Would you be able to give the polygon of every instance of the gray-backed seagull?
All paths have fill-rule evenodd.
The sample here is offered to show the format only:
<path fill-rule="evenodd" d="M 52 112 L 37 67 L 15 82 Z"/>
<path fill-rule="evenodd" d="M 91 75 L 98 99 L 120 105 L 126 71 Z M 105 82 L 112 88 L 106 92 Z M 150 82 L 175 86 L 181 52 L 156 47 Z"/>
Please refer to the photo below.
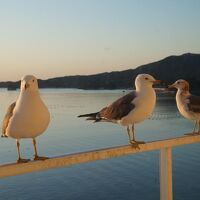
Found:
<path fill-rule="evenodd" d="M 34 147 L 34 160 L 43 160 L 48 157 L 42 157 L 37 154 L 36 140 L 35 138 L 40 135 L 45 131 L 48 126 L 50 120 L 50 116 L 49 112 L 47 108 L 40 97 L 38 90 L 38 85 L 37 80 L 33 75 L 28 75 L 23 77 L 21 81 L 21 85 L 20 92 L 19 96 L 16 102 L 12 103 L 9 107 L 3 121 L 2 132 L 2 137 L 11 137 L 16 139 L 18 154 L 18 162 L 28 162 L 30 159 L 22 159 L 20 155 L 20 145 L 19 140 L 23 138 L 32 138 Z"/>
<path fill-rule="evenodd" d="M 155 91 L 152 86 L 154 85 L 152 84 L 160 83 L 160 80 L 157 80 L 152 76 L 148 74 L 140 74 L 136 77 L 135 82 L 135 84 L 136 90 L 129 93 L 113 102 L 113 103 L 104 108 L 98 112 L 87 114 L 80 115 L 77 117 L 88 117 L 87 120 L 93 120 L 97 122 L 103 121 L 116 123 L 127 127 L 128 138 L 130 144 L 134 144 L 145 143 L 143 142 L 137 141 L 135 140 L 134 129 L 134 124 L 142 121 L 146 119 L 152 113 L 155 106 L 156 100 L 156 96 Z M 132 127 L 132 137 L 131 139 L 130 132 L 130 127 L 129 129 L 130 124 Z"/>
<path fill-rule="evenodd" d="M 187 119 L 194 121 L 195 123 L 194 129 L 192 134 L 195 134 L 195 132 L 197 124 L 199 125 L 198 131 L 196 134 L 200 134 L 200 97 L 198 96 L 192 95 L 189 91 L 189 83 L 186 81 L 181 79 L 177 81 L 171 85 L 169 85 L 169 88 L 173 88 L 173 87 L 178 89 L 176 95 L 176 101 L 178 109 L 182 116 L 186 118 Z"/>

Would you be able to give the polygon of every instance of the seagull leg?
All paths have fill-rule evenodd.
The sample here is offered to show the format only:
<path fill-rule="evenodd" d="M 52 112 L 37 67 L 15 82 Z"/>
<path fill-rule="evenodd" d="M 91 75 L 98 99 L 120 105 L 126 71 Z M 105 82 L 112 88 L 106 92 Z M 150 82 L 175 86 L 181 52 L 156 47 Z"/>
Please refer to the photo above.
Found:
<path fill-rule="evenodd" d="M 44 160 L 48 159 L 48 157 L 38 156 L 37 149 L 36 141 L 34 137 L 33 139 L 34 153 L 34 160 Z"/>
<path fill-rule="evenodd" d="M 200 136 L 200 121 L 198 121 L 198 133 Z"/>
<path fill-rule="evenodd" d="M 25 163 L 31 160 L 29 159 L 22 159 L 20 153 L 20 146 L 19 139 L 17 139 L 16 142 L 18 154 L 18 158 L 17 163 Z"/>
<path fill-rule="evenodd" d="M 135 137 L 134 124 L 132 126 L 132 141 L 135 141 Z"/>
<path fill-rule="evenodd" d="M 128 136 L 129 142 L 128 140 L 129 144 L 131 144 L 134 148 L 139 149 L 140 149 L 138 143 L 137 142 L 133 142 L 133 140 L 131 140 L 130 134 L 130 130 L 129 126 L 127 126 L 127 130 Z"/>
<path fill-rule="evenodd" d="M 131 140 L 130 131 L 130 129 L 128 125 L 127 127 L 128 138 L 129 140 L 128 141 L 130 145 L 131 143 L 132 147 L 134 147 L 136 149 L 141 149 L 139 147 L 139 143 L 135 142 L 137 141 Z"/>
<path fill-rule="evenodd" d="M 128 125 L 127 127 L 128 139 L 128 141 L 131 145 L 132 141 L 130 135 L 130 130 Z"/>
<path fill-rule="evenodd" d="M 196 129 L 197 123 L 197 121 L 195 121 L 195 125 L 193 131 L 194 134 Z"/>
<path fill-rule="evenodd" d="M 198 121 L 196 119 L 195 124 L 193 130 L 193 132 L 191 133 L 187 133 L 184 135 L 190 135 L 191 136 L 195 135 L 200 134 L 200 125 Z M 197 134 L 196 131 L 195 133 L 196 129 L 198 123 L 199 128 Z"/>
<path fill-rule="evenodd" d="M 140 144 L 145 144 L 145 142 L 143 141 L 136 141 L 135 138 L 134 125 L 133 123 L 132 128 L 132 142 Z"/>

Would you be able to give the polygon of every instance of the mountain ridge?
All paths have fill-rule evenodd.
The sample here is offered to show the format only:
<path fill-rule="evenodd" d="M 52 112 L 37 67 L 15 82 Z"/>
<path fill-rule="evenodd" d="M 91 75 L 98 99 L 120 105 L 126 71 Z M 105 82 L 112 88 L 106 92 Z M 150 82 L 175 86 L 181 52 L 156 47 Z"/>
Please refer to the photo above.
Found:
<path fill-rule="evenodd" d="M 186 53 L 181 55 L 172 55 L 164 58 L 160 60 L 139 66 L 137 68 L 124 70 L 120 71 L 106 72 L 96 74 L 88 75 L 77 75 L 58 77 L 48 79 L 44 80 L 38 80 L 40 88 L 68 88 L 91 89 L 125 89 L 133 87 L 133 81 L 138 74 L 143 73 L 148 73 L 154 76 L 158 79 L 164 80 L 168 83 L 172 83 L 178 79 L 184 79 L 190 82 L 193 89 L 200 89 L 200 54 L 195 53 Z M 2 88 L 15 87 L 19 87 L 19 81 L 14 82 L 10 81 L 5 82 L 0 82 L 0 87 Z"/>

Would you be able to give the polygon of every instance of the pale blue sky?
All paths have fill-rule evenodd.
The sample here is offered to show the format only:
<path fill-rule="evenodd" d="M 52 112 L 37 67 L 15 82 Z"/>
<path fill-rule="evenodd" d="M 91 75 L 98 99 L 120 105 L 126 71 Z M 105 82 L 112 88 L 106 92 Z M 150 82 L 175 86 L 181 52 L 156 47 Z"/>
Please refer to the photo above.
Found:
<path fill-rule="evenodd" d="M 122 70 L 136 67 L 143 64 L 161 59 L 169 55 L 177 55 L 188 52 L 196 53 L 200 53 L 200 0 L 0 0 L 0 66 L 1 70 L 0 75 L 0 81 L 5 80 L 18 80 L 25 74 L 33 74 L 39 78 L 45 79 L 50 77 L 80 74 L 92 74 L 107 71 Z"/>

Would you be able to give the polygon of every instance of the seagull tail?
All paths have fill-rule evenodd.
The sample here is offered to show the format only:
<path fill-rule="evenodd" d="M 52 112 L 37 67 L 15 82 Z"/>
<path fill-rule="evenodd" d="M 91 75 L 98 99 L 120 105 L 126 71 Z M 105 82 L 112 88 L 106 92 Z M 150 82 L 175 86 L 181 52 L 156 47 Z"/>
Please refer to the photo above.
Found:
<path fill-rule="evenodd" d="M 80 115 L 77 117 L 88 117 L 87 120 L 96 120 L 96 118 L 99 112 L 95 112 L 97 113 L 92 113 Z"/>

